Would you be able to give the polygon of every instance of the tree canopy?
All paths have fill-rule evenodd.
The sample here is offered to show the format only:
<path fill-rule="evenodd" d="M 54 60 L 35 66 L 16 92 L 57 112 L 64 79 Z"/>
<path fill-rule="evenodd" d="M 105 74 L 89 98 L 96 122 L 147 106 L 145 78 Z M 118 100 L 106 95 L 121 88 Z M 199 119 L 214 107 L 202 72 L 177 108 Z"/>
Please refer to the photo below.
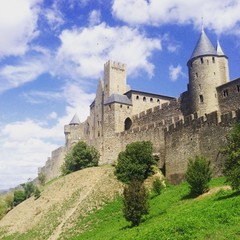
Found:
<path fill-rule="evenodd" d="M 65 157 L 65 160 L 61 168 L 62 174 L 65 175 L 70 173 L 76 171 L 89 167 L 97 166 L 98 164 L 99 159 L 100 155 L 98 151 L 93 147 L 92 146 L 88 146 L 85 142 L 81 141 L 79 141 L 73 148 Z"/>
<path fill-rule="evenodd" d="M 225 166 L 224 173 L 226 177 L 227 182 L 229 182 L 233 189 L 238 190 L 240 190 L 240 124 L 236 124 L 231 131 L 227 136 L 227 143 L 225 147 L 223 152 L 226 154 L 227 158 L 225 162 Z"/>
<path fill-rule="evenodd" d="M 149 176 L 153 173 L 153 166 L 157 164 L 153 157 L 153 146 L 151 142 L 149 141 L 137 141 L 139 142 L 134 142 L 127 145 L 125 151 L 119 153 L 118 157 L 118 161 L 115 170 L 115 175 L 117 176 L 118 180 L 122 181 L 124 183 L 129 183 L 133 180 L 136 180 L 142 182 Z"/>

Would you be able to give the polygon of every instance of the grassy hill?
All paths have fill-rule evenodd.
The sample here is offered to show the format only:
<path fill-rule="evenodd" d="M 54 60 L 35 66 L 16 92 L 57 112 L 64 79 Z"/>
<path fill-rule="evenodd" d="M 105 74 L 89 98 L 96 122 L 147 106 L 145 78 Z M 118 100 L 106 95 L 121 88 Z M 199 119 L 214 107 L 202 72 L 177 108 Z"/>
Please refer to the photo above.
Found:
<path fill-rule="evenodd" d="M 211 183 L 211 191 L 197 198 L 192 198 L 188 194 L 188 186 L 184 183 L 178 186 L 169 186 L 163 190 L 161 196 L 151 196 L 150 201 L 150 214 L 146 216 L 140 226 L 133 228 L 129 228 L 130 224 L 126 222 L 122 215 L 122 202 L 120 196 L 113 198 L 122 189 L 113 176 L 113 169 L 109 167 L 96 168 L 88 169 L 71 174 L 63 178 L 58 179 L 46 186 L 41 196 L 38 200 L 30 199 L 21 204 L 10 212 L 0 222 L 1 239 L 79 239 L 83 240 L 88 239 L 95 240 L 126 239 L 143 240 L 172 239 L 176 240 L 181 239 L 212 239 L 216 240 L 227 239 L 231 240 L 240 239 L 240 192 L 235 192 L 224 186 L 224 178 L 214 179 Z M 7 221 L 12 221 L 12 225 L 17 224 L 15 228 L 11 227 L 5 230 L 12 235 L 4 237 L 3 231 Z M 29 217 L 23 221 L 21 219 L 24 215 L 28 216 L 31 212 L 30 209 L 32 209 L 33 218 Z M 42 201 L 44 202 L 40 211 L 38 203 Z M 39 220 L 32 220 L 40 215 Z M 15 217 L 20 214 L 22 212 L 22 216 Z M 37 221 L 34 225 L 31 221 Z M 67 195 L 64 191 L 68 191 Z"/>

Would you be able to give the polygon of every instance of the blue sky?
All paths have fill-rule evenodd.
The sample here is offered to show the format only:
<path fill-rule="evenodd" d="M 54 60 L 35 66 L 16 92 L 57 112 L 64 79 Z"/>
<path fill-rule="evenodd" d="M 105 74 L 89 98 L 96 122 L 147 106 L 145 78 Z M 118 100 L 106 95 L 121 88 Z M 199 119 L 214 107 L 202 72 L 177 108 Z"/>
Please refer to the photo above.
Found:
<path fill-rule="evenodd" d="M 37 176 L 37 168 L 43 165 L 54 149 L 64 144 L 63 126 L 68 123 L 76 112 L 83 122 L 89 113 L 89 105 L 94 98 L 98 80 L 103 74 L 103 64 L 110 59 L 126 63 L 128 72 L 127 81 L 132 89 L 145 91 L 178 97 L 186 89 L 188 81 L 188 74 L 186 64 L 190 57 L 200 34 L 203 17 L 205 31 L 214 45 L 218 38 L 225 53 L 229 58 L 230 78 L 234 79 L 240 76 L 240 1 L 234 0 L 134 0 L 5 0 L 0 0 L 0 150 L 0 190 L 15 186 Z"/>

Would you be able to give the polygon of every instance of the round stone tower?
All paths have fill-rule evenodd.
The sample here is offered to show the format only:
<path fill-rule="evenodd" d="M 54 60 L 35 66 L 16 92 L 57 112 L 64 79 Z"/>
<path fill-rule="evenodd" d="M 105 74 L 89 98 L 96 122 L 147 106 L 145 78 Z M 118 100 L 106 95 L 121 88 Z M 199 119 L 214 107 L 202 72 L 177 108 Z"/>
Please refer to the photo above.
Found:
<path fill-rule="evenodd" d="M 199 116 L 202 116 L 208 113 L 219 110 L 218 99 L 217 94 L 216 87 L 221 85 L 229 81 L 228 64 L 228 59 L 223 52 L 218 41 L 217 48 L 215 49 L 205 33 L 203 29 L 201 34 L 196 46 L 190 59 L 187 64 L 189 73 L 189 81 L 190 107 L 190 113 L 198 112 Z"/>

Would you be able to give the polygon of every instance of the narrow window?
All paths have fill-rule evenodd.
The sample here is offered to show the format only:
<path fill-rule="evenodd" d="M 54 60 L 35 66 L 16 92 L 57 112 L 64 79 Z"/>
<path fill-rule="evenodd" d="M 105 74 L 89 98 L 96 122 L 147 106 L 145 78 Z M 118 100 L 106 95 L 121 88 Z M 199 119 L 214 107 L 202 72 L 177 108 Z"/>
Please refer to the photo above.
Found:
<path fill-rule="evenodd" d="M 226 90 L 223 90 L 223 96 L 226 97 L 228 96 L 228 89 L 224 89 Z"/>
<path fill-rule="evenodd" d="M 146 102 L 146 97 L 143 97 L 143 101 Z"/>
<path fill-rule="evenodd" d="M 214 75 L 216 75 L 216 72 L 214 72 Z"/>
<path fill-rule="evenodd" d="M 157 99 L 157 102 L 160 103 L 160 99 Z"/>
<path fill-rule="evenodd" d="M 240 85 L 237 85 L 237 92 L 240 92 Z"/>
<path fill-rule="evenodd" d="M 136 100 L 140 99 L 139 98 L 139 96 L 136 96 Z"/>
<path fill-rule="evenodd" d="M 203 103 L 204 102 L 203 95 L 199 95 L 200 104 L 201 103 Z"/>
<path fill-rule="evenodd" d="M 201 64 L 205 63 L 204 62 L 203 58 L 201 58 Z"/>
<path fill-rule="evenodd" d="M 215 57 L 212 57 L 212 62 L 215 63 Z"/>
<path fill-rule="evenodd" d="M 122 108 L 122 105 L 120 105 L 120 108 Z"/>
<path fill-rule="evenodd" d="M 153 98 L 150 98 L 150 102 L 153 102 Z"/>
<path fill-rule="evenodd" d="M 209 65 L 209 60 L 207 60 L 207 65 Z"/>
<path fill-rule="evenodd" d="M 200 91 L 202 88 L 200 83 L 199 86 Z"/>
<path fill-rule="evenodd" d="M 195 74 L 198 79 L 198 73 L 195 73 Z"/>

